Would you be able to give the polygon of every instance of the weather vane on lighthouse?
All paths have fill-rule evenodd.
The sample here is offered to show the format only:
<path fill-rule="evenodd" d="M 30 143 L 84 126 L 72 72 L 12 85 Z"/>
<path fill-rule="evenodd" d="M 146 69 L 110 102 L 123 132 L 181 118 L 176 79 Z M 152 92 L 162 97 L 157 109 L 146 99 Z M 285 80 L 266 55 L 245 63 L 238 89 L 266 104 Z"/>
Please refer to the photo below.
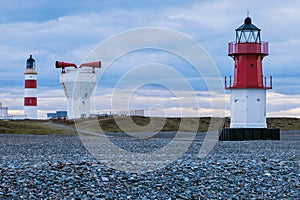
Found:
<path fill-rule="evenodd" d="M 267 86 L 267 79 L 263 76 L 262 61 L 264 57 L 268 55 L 268 43 L 261 41 L 260 29 L 253 24 L 248 12 L 243 25 L 242 25 L 236 29 L 236 38 L 235 42 L 230 42 L 228 45 L 228 56 L 232 57 L 234 61 L 234 78 L 229 80 L 229 85 L 227 85 L 227 81 L 225 76 L 225 89 L 230 90 L 231 94 L 230 103 L 231 116 L 230 117 L 230 128 L 225 128 L 221 130 L 220 140 L 247 140 L 270 139 L 280 139 L 280 129 L 271 129 L 267 128 L 266 117 L 266 90 L 272 89 L 272 78 L 271 76 L 269 86 Z"/>

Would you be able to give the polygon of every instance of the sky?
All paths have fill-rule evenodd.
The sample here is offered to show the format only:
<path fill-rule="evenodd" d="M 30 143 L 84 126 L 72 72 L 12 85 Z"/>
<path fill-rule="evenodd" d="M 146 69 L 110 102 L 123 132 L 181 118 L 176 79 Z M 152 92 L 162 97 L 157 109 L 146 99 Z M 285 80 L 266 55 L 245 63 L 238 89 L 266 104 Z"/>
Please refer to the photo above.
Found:
<path fill-rule="evenodd" d="M 127 0 L 111 0 L 61 1 L 53 0 L 35 1 L 1 0 L 0 5 L 0 102 L 5 106 L 9 107 L 9 113 L 13 115 L 23 115 L 24 76 L 25 62 L 31 53 L 36 62 L 36 67 L 38 74 L 38 113 L 40 118 L 45 118 L 47 112 L 67 109 L 67 101 L 59 82 L 60 70 L 55 68 L 54 64 L 57 59 L 78 64 L 82 63 L 95 48 L 104 41 L 118 34 L 135 29 L 154 27 L 176 31 L 189 37 L 201 45 L 216 65 L 221 77 L 233 75 L 233 59 L 227 56 L 227 44 L 235 39 L 235 29 L 243 23 L 248 11 L 254 25 L 262 29 L 261 36 L 263 41 L 269 42 L 269 56 L 265 57 L 263 63 L 264 76 L 273 76 L 273 89 L 267 91 L 267 117 L 300 117 L 300 26 L 298 26 L 300 18 L 300 1 L 296 0 L 277 1 L 273 0 L 264 1 L 254 0 L 193 0 L 189 1 L 169 0 L 164 1 L 158 0 L 147 1 Z M 209 91 L 205 81 L 186 60 L 164 51 L 147 49 L 146 50 L 128 53 L 115 60 L 105 72 L 96 88 L 95 107 L 97 112 L 112 110 L 112 101 L 113 91 L 119 80 L 131 70 L 138 66 L 151 63 L 158 63 L 169 66 L 186 78 L 196 96 L 197 106 L 188 104 L 182 105 L 178 99 L 188 98 L 185 91 L 180 91 L 180 84 L 178 83 L 179 96 L 169 88 L 155 82 L 145 85 L 141 85 L 136 91 L 132 92 L 129 104 L 132 109 L 147 109 L 149 115 L 159 115 L 176 116 L 184 114 L 186 116 L 210 116 L 220 108 L 211 106 L 215 91 Z M 229 116 L 229 91 L 225 91 L 225 115 Z M 155 75 L 159 72 L 149 70 L 144 73 Z M 177 78 L 165 76 L 175 82 Z M 142 76 L 137 75 L 136 80 L 141 79 Z"/>

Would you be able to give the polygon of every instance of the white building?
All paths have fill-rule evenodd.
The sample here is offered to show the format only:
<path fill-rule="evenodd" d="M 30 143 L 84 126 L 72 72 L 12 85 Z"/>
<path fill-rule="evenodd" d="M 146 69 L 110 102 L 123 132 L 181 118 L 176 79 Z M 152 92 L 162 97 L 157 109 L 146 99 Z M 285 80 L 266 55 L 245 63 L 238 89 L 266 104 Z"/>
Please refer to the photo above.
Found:
<path fill-rule="evenodd" d="M 0 103 L 0 119 L 8 119 L 8 107 L 2 107 L 2 103 Z"/>
<path fill-rule="evenodd" d="M 90 117 L 91 114 L 90 109 L 90 97 L 92 94 L 96 85 L 97 79 L 95 71 L 95 68 L 101 68 L 101 62 L 82 63 L 78 69 L 76 64 L 57 61 L 56 64 L 56 68 L 62 68 L 62 72 L 60 76 L 60 82 L 67 98 L 68 106 L 68 119 L 85 118 Z M 69 67 L 68 70 L 64 68 Z"/>

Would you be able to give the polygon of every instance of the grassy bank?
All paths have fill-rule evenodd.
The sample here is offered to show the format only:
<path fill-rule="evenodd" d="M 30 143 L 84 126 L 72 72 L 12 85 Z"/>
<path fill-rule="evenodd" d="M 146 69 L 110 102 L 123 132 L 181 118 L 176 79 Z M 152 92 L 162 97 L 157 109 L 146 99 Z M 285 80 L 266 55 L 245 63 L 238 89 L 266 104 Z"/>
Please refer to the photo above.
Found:
<path fill-rule="evenodd" d="M 6 121 L 0 120 L 0 134 L 68 134 L 73 132 L 70 130 L 54 126 L 48 121 L 40 120 L 35 121 L 31 120 L 26 120 Z"/>
<path fill-rule="evenodd" d="M 267 118 L 267 124 L 269 128 L 279 128 L 283 130 L 300 130 L 300 118 Z"/>
<path fill-rule="evenodd" d="M 192 132 L 196 131 L 200 132 L 204 132 L 208 130 L 217 130 L 221 127 L 229 127 L 230 122 L 230 118 L 212 118 L 208 117 L 196 118 L 178 118 L 140 117 L 103 117 L 98 119 L 98 124 L 96 120 L 80 120 L 76 122 L 79 128 L 90 131 L 95 131 L 99 130 L 99 124 L 103 131 L 112 132 L 120 132 L 124 131 L 133 132 L 146 132 L 167 131 L 181 131 Z M 283 130 L 300 130 L 300 118 L 268 118 L 267 123 L 269 128 L 279 128 Z M 195 124 L 199 124 L 196 127 L 197 130 L 195 130 Z"/>
<path fill-rule="evenodd" d="M 101 118 L 90 120 L 79 120 L 76 122 L 79 128 L 90 131 L 95 132 L 99 131 L 99 124 L 103 131 L 110 132 L 122 132 L 126 131 L 131 132 L 145 132 L 168 131 L 175 131 L 196 132 L 194 131 L 203 132 L 210 130 L 216 130 L 223 126 L 224 127 L 229 127 L 229 118 L 221 119 L 223 118 L 212 118 L 208 117 L 198 118 L 175 118 L 143 117 L 101 117 Z M 62 127 L 53 125 L 51 121 L 41 120 L 33 121 L 29 120 L 11 121 L 6 121 L 0 120 L 0 134 L 47 134 L 73 134 L 77 132 Z M 279 128 L 283 130 L 300 130 L 300 118 L 268 118 L 267 123 L 269 128 Z M 75 123 L 71 120 L 67 122 L 61 122 L 61 125 L 72 127 Z M 198 123 L 198 127 L 194 125 Z"/>

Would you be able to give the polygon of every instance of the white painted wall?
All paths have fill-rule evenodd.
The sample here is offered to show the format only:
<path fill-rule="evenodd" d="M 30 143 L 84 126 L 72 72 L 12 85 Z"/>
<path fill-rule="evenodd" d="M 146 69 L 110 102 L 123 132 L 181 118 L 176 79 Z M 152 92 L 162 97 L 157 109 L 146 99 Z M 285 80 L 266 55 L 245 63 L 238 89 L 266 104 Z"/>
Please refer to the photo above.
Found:
<path fill-rule="evenodd" d="M 8 107 L 4 107 L 0 106 L 0 119 L 8 119 Z"/>
<path fill-rule="evenodd" d="M 230 128 L 267 128 L 266 119 L 266 89 L 232 89 L 231 92 L 230 106 L 231 112 L 231 117 Z"/>
<path fill-rule="evenodd" d="M 25 74 L 25 80 L 37 80 L 37 74 Z M 25 73 L 26 73 L 26 72 L 25 71 Z"/>
<path fill-rule="evenodd" d="M 37 89 L 32 88 L 28 88 L 24 90 L 24 97 L 37 97 Z"/>
<path fill-rule="evenodd" d="M 37 106 L 24 106 L 24 119 L 37 119 Z"/>
<path fill-rule="evenodd" d="M 66 69 L 66 73 L 61 73 L 60 82 L 62 86 L 68 101 L 68 117 L 69 119 L 90 117 L 90 97 L 94 90 L 96 83 L 96 74 L 92 72 L 90 68 L 76 68 L 67 70 Z"/>

